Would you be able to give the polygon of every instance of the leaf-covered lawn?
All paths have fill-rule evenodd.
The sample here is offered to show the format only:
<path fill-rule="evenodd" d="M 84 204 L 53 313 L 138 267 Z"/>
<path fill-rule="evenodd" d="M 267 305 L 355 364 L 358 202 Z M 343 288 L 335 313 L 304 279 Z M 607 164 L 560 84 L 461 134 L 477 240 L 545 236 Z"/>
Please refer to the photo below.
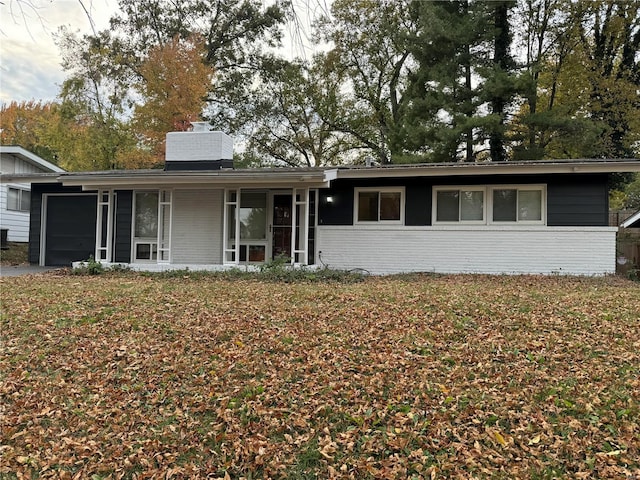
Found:
<path fill-rule="evenodd" d="M 638 284 L 614 278 L 459 276 L 420 276 L 370 279 L 358 284 L 268 283 L 252 280 L 227 281 L 213 278 L 158 278 L 126 273 L 87 278 L 57 274 L 1 279 L 2 316 L 0 477 L 5 478 L 428 478 L 634 478 L 640 471 L 640 290 Z"/>

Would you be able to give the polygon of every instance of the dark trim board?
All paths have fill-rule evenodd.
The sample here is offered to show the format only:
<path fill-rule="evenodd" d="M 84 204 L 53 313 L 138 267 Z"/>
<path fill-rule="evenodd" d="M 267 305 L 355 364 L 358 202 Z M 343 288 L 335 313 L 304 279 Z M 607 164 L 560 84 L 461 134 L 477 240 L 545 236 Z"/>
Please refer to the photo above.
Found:
<path fill-rule="evenodd" d="M 114 254 L 114 262 L 129 263 L 131 259 L 132 218 L 133 194 L 132 190 L 120 190 L 116 192 L 115 219 L 115 231 Z"/>
<path fill-rule="evenodd" d="M 318 208 L 318 225 L 353 225 L 354 189 L 361 187 L 385 187 L 392 186 L 405 188 L 405 226 L 428 226 L 432 224 L 432 190 L 434 186 L 459 185 L 463 186 L 482 185 L 508 185 L 547 184 L 547 226 L 608 226 L 608 174 L 557 174 L 555 175 L 516 175 L 482 176 L 430 177 L 389 179 L 373 179 L 355 180 L 339 179 L 334 182 L 331 188 L 320 190 Z M 327 201 L 330 196 L 331 202 Z"/>

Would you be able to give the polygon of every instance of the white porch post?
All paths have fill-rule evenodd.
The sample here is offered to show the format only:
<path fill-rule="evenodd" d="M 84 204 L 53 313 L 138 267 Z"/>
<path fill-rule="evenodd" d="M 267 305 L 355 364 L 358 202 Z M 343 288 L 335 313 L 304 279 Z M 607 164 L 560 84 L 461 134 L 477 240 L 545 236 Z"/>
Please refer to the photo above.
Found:
<path fill-rule="evenodd" d="M 94 257 L 96 261 L 100 261 L 111 262 L 113 257 L 113 227 L 114 223 L 113 218 L 114 213 L 113 208 L 115 194 L 110 190 L 100 190 L 98 193 L 97 204 L 96 227 L 96 238 L 95 253 Z M 102 225 L 106 222 L 106 233 Z"/>

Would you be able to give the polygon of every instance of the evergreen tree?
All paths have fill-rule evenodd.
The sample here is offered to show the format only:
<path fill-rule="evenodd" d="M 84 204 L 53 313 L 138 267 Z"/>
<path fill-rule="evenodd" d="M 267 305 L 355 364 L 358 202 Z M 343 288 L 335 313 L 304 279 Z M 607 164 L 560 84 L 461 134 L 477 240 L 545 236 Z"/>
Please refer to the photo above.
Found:
<path fill-rule="evenodd" d="M 409 151 L 426 156 L 431 161 L 475 160 L 476 146 L 481 142 L 478 127 L 483 124 L 479 109 L 482 102 L 478 88 L 478 73 L 485 62 L 484 39 L 483 32 L 485 13 L 482 5 L 466 0 L 455 1 L 413 2 L 412 11 L 417 23 L 417 33 L 411 40 L 411 54 L 418 65 L 409 77 L 410 86 L 408 92 L 409 99 L 404 110 L 403 129 L 405 148 Z"/>
<path fill-rule="evenodd" d="M 495 1 L 488 4 L 489 16 L 490 21 L 488 31 L 488 36 L 493 45 L 493 53 L 492 66 L 484 72 L 485 82 L 483 87 L 484 96 L 489 103 L 491 114 L 485 127 L 488 134 L 491 161 L 504 161 L 508 160 L 505 135 L 508 110 L 518 89 L 517 67 L 511 53 L 512 36 L 509 13 L 516 2 L 510 1 Z"/>

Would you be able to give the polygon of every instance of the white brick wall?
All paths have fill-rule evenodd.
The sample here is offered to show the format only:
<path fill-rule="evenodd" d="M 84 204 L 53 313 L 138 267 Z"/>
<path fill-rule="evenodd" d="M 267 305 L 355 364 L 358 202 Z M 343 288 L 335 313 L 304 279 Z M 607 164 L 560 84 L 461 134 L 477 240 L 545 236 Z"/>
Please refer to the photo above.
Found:
<path fill-rule="evenodd" d="M 223 190 L 177 190 L 173 192 L 173 199 L 172 250 L 172 257 L 171 262 L 175 264 L 222 264 L 222 234 Z"/>
<path fill-rule="evenodd" d="M 317 230 L 317 247 L 321 261 L 331 267 L 346 269 L 363 268 L 374 274 L 386 274 L 406 272 L 542 274 L 555 274 L 599 275 L 615 273 L 615 258 L 616 228 L 602 227 L 402 227 L 393 228 L 367 227 L 319 226 Z"/>
<path fill-rule="evenodd" d="M 219 131 L 205 131 L 201 132 L 169 132 L 166 136 L 166 161 L 196 161 L 229 159 L 233 159 L 233 141 L 231 137 Z"/>

